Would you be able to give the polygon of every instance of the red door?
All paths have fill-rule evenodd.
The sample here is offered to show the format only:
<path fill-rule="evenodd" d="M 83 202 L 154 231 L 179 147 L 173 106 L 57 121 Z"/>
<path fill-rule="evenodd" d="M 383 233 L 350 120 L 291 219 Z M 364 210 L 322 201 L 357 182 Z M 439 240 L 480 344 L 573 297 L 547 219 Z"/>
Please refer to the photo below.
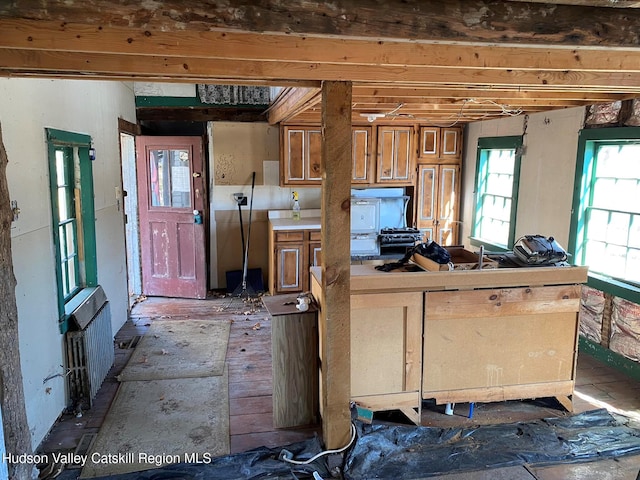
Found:
<path fill-rule="evenodd" d="M 147 295 L 190 298 L 206 298 L 206 269 L 204 208 L 206 204 L 201 137 L 160 137 L 140 136 L 136 138 L 139 215 L 143 293 Z"/>

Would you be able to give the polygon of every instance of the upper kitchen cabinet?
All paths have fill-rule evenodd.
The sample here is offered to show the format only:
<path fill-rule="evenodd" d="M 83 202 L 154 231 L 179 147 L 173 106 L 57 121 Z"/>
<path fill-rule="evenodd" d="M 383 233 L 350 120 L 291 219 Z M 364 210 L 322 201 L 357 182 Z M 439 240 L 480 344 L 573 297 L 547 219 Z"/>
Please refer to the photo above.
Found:
<path fill-rule="evenodd" d="M 292 127 L 286 126 L 282 128 L 281 159 L 281 185 L 319 185 L 321 181 L 321 130 L 317 127 Z"/>
<path fill-rule="evenodd" d="M 410 185 L 413 183 L 415 161 L 414 146 L 414 128 L 411 126 L 379 126 L 377 132 L 377 148 L 376 183 Z"/>
<path fill-rule="evenodd" d="M 372 171 L 373 171 L 371 159 L 372 127 L 352 126 L 352 184 L 367 184 L 372 183 Z"/>
<path fill-rule="evenodd" d="M 453 245 L 458 243 L 458 214 L 459 206 L 458 193 L 460 189 L 460 165 L 420 164 L 418 168 L 418 190 L 417 219 L 416 226 L 424 235 L 424 241 L 431 239 L 441 245 Z"/>
<path fill-rule="evenodd" d="M 438 160 L 443 163 L 450 161 L 459 162 L 461 158 L 462 146 L 462 129 L 459 127 L 428 127 L 424 126 L 420 128 L 420 144 L 418 152 L 419 158 L 434 161 Z"/>
<path fill-rule="evenodd" d="M 321 131 L 320 127 L 300 126 L 284 126 L 282 130 L 281 167 L 281 185 L 297 185 L 318 186 L 321 181 Z M 352 184 L 372 184 L 372 173 L 373 169 L 371 159 L 372 131 L 371 127 L 353 126 L 352 131 Z"/>

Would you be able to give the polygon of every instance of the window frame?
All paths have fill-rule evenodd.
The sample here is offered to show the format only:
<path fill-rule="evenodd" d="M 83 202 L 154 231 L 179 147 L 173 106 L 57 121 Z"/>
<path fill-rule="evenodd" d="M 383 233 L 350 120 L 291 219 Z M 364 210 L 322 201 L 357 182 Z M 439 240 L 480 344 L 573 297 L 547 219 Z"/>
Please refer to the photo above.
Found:
<path fill-rule="evenodd" d="M 593 164 L 595 148 L 599 143 L 611 143 L 629 141 L 640 141 L 640 127 L 613 127 L 609 128 L 584 129 L 579 132 L 575 175 L 569 239 L 570 262 L 578 266 L 578 241 L 583 241 L 579 232 L 584 231 L 586 216 L 585 203 L 581 200 L 586 197 L 593 185 Z M 589 271 L 587 285 L 602 291 L 636 303 L 640 303 L 640 286 L 612 276 Z"/>
<path fill-rule="evenodd" d="M 54 244 L 57 290 L 58 317 L 60 332 L 64 333 L 69 329 L 68 318 L 78 302 L 78 298 L 82 297 L 83 288 L 97 286 L 97 260 L 95 226 L 95 218 L 92 163 L 89 152 L 91 148 L 92 140 L 89 135 L 64 131 L 50 128 L 46 128 L 50 190 L 53 240 Z M 78 258 L 78 271 L 82 273 L 78 279 L 78 286 L 68 296 L 64 296 L 61 253 L 61 241 L 59 229 L 60 221 L 59 217 L 58 190 L 56 160 L 56 152 L 61 148 L 71 148 L 71 181 L 74 191 L 77 180 L 80 185 L 80 205 L 75 207 L 77 216 L 76 231 Z M 73 155 L 77 155 L 77 164 L 75 159 Z"/>
<path fill-rule="evenodd" d="M 470 236 L 470 243 L 474 246 L 483 246 L 487 249 L 495 251 L 508 251 L 513 248 L 515 237 L 518 196 L 522 156 L 523 136 L 503 136 L 499 137 L 482 137 L 478 139 L 477 147 L 475 180 L 473 193 L 474 193 L 472 222 Z M 497 244 L 475 236 L 476 230 L 476 224 L 479 212 L 478 207 L 480 198 L 479 185 L 479 178 L 481 171 L 483 159 L 483 151 L 496 149 L 514 149 L 515 153 L 512 190 L 511 199 L 511 207 L 509 225 L 509 233 L 506 245 Z"/>

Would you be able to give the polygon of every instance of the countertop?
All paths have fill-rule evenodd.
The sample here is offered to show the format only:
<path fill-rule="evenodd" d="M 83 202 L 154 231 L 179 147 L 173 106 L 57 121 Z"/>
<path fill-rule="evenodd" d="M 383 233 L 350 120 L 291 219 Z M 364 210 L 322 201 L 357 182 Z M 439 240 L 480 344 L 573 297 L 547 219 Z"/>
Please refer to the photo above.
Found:
<path fill-rule="evenodd" d="M 586 283 L 587 279 L 588 267 L 577 266 L 555 267 L 530 267 L 477 270 L 404 272 L 395 271 L 387 272 L 376 270 L 374 265 L 351 265 L 351 276 L 350 283 L 352 293 L 401 292 L 469 289 L 478 288 L 501 288 L 530 286 L 574 284 Z M 312 267 L 310 271 L 312 276 L 321 284 L 322 272 L 321 267 Z"/>
<path fill-rule="evenodd" d="M 321 230 L 321 219 L 318 217 L 303 218 L 299 220 L 295 220 L 291 218 L 286 218 L 270 219 L 270 222 L 274 231 L 281 230 Z"/>

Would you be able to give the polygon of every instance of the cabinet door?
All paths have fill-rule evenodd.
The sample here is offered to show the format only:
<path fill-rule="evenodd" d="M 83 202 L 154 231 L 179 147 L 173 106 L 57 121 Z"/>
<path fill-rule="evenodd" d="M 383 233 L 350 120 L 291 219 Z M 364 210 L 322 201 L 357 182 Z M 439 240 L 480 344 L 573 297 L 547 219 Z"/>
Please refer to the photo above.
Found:
<path fill-rule="evenodd" d="M 410 184 L 412 180 L 412 170 L 414 163 L 413 149 L 412 145 L 413 127 L 378 127 L 377 182 L 386 183 Z"/>
<path fill-rule="evenodd" d="M 442 160 L 458 160 L 461 158 L 462 136 L 462 129 L 459 127 L 420 127 L 420 133 L 419 158 L 433 161 L 437 159 Z"/>
<path fill-rule="evenodd" d="M 458 159 L 461 157 L 462 131 L 460 127 L 447 127 L 441 129 L 440 142 L 440 151 L 439 156 L 443 159 Z"/>
<path fill-rule="evenodd" d="M 308 232 L 309 243 L 309 247 L 308 256 L 309 267 L 321 266 L 321 231 L 313 230 Z"/>
<path fill-rule="evenodd" d="M 436 240 L 435 236 L 437 221 L 437 199 L 438 169 L 438 165 L 421 165 L 418 166 L 418 191 L 417 214 L 417 227 L 423 234 L 423 241 L 429 240 Z"/>
<path fill-rule="evenodd" d="M 321 244 L 318 242 L 314 242 L 309 244 L 309 267 L 321 266 L 321 262 L 322 258 L 321 253 Z"/>
<path fill-rule="evenodd" d="M 440 127 L 420 127 L 420 140 L 419 157 L 422 158 L 434 159 L 438 157 L 438 150 L 440 143 Z"/>
<path fill-rule="evenodd" d="M 306 131 L 306 143 L 307 145 L 305 162 L 306 170 L 306 180 L 310 181 L 310 183 L 316 182 L 320 182 L 322 178 L 321 173 L 321 151 L 322 137 L 320 129 L 310 129 Z"/>
<path fill-rule="evenodd" d="M 276 273 L 276 293 L 284 293 L 301 292 L 304 288 L 303 284 L 304 276 L 304 243 L 295 243 L 280 243 L 275 247 Z"/>
<path fill-rule="evenodd" d="M 458 230 L 458 206 L 459 202 L 458 197 L 460 177 L 460 167 L 456 165 L 441 165 L 439 174 L 437 208 L 437 242 L 441 245 L 453 245 L 457 244 Z"/>
<path fill-rule="evenodd" d="M 315 127 L 283 127 L 281 160 L 282 180 L 282 185 L 317 185 L 321 180 L 321 132 L 319 128 Z"/>
<path fill-rule="evenodd" d="M 371 183 L 371 164 L 370 159 L 371 137 L 371 127 L 352 127 L 352 183 Z"/>
<path fill-rule="evenodd" d="M 460 165 L 444 165 L 420 164 L 418 168 L 418 185 L 417 226 L 423 233 L 423 240 L 430 239 L 435 241 L 441 245 L 453 245 L 457 243 L 458 225 L 458 203 L 460 175 Z"/>
<path fill-rule="evenodd" d="M 285 127 L 284 130 L 284 145 L 283 152 L 284 156 L 283 169 L 285 183 L 305 180 L 305 152 L 306 134 L 305 130 Z"/>

